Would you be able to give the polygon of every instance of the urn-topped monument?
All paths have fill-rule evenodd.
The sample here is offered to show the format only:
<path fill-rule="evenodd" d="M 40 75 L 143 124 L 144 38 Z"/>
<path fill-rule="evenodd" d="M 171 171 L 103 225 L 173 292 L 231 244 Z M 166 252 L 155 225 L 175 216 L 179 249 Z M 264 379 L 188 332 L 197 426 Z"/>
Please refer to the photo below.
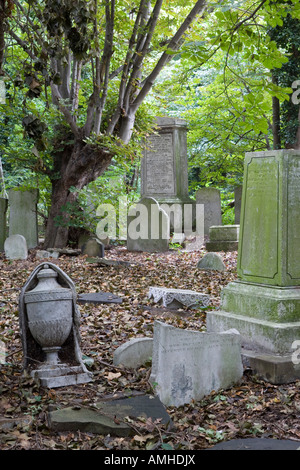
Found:
<path fill-rule="evenodd" d="M 24 367 L 29 370 L 32 376 L 37 376 L 43 385 L 51 388 L 87 382 L 91 380 L 91 375 L 87 370 L 83 362 L 80 350 L 79 319 L 80 315 L 76 302 L 76 293 L 74 284 L 68 276 L 56 265 L 49 263 L 42 263 L 32 273 L 21 292 L 19 302 L 20 325 L 24 356 Z"/>

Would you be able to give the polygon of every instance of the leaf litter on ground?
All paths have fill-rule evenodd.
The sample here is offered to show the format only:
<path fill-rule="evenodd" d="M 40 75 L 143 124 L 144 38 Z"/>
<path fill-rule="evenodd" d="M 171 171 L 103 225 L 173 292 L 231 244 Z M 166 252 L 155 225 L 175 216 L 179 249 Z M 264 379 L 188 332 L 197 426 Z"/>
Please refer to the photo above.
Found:
<path fill-rule="evenodd" d="M 277 386 L 258 379 L 245 369 L 242 381 L 228 390 L 214 391 L 203 399 L 180 407 L 167 407 L 174 426 L 171 430 L 158 421 L 128 418 L 135 432 L 133 437 L 117 437 L 78 432 L 53 432 L 48 425 L 47 417 L 50 410 L 69 406 L 93 408 L 97 402 L 108 399 L 133 396 L 143 393 L 155 394 L 149 382 L 151 363 L 136 369 L 113 365 L 113 354 L 115 349 L 130 339 L 138 337 L 152 337 L 154 321 L 159 320 L 177 327 L 205 331 L 206 311 L 219 307 L 221 290 L 230 282 L 236 279 L 236 252 L 221 253 L 226 267 L 224 272 L 205 272 L 196 269 L 197 262 L 205 253 L 204 249 L 193 252 L 177 250 L 153 254 L 128 252 L 126 248 L 118 246 L 106 251 L 105 255 L 108 259 L 129 261 L 131 265 L 105 266 L 89 263 L 85 256 L 72 257 L 64 256 L 50 261 L 57 264 L 73 279 L 78 294 L 99 291 L 109 292 L 123 298 L 122 304 L 80 305 L 81 319 L 80 327 L 82 352 L 87 358 L 92 359 L 90 367 L 94 377 L 92 383 L 55 389 L 44 389 L 33 379 L 22 373 L 22 348 L 20 336 L 18 312 L 18 299 L 20 290 L 33 270 L 41 261 L 36 258 L 35 250 L 31 250 L 27 260 L 11 261 L 0 255 L 0 342 L 5 348 L 5 363 L 0 365 L 0 450 L 44 450 L 53 449 L 112 450 L 169 449 L 195 450 L 206 449 L 223 440 L 258 436 L 300 441 L 300 399 L 299 382 Z M 210 295 L 210 306 L 205 309 L 193 309 L 183 308 L 176 311 L 161 307 L 148 298 L 149 286 L 196 290 Z"/>

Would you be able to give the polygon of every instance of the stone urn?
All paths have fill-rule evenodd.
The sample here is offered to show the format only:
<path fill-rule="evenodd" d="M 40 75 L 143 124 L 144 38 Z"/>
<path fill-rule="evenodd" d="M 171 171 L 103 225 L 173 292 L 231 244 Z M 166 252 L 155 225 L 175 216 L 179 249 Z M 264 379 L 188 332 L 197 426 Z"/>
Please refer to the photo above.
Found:
<path fill-rule="evenodd" d="M 57 281 L 58 273 L 47 264 L 37 273 L 38 284 L 32 290 L 25 292 L 24 299 L 26 305 L 28 321 L 28 327 L 33 337 L 46 354 L 46 365 L 55 365 L 59 363 L 58 353 L 70 334 L 73 320 L 72 315 L 73 292 L 70 288 L 62 287 Z"/>

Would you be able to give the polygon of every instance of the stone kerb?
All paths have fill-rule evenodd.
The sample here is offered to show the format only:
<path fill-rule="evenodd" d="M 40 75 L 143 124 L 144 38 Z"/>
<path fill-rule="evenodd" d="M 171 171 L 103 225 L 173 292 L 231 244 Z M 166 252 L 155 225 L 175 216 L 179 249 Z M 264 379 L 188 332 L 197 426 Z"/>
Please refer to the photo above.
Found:
<path fill-rule="evenodd" d="M 148 198 L 144 197 L 136 205 L 129 208 L 127 220 L 127 247 L 128 251 L 161 252 L 167 251 L 169 248 L 169 237 L 170 231 L 169 218 L 165 211 L 161 209 L 157 201 L 153 198 Z"/>

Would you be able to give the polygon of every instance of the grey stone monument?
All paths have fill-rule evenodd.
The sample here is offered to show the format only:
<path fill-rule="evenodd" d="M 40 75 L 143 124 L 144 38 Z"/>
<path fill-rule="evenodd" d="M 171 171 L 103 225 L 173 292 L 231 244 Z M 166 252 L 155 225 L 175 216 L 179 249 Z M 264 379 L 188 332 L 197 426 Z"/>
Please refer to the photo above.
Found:
<path fill-rule="evenodd" d="M 217 188 L 209 187 L 199 189 L 196 193 L 196 204 L 204 204 L 204 235 L 209 235 L 209 230 L 211 226 L 222 225 L 221 207 L 221 203 L 220 192 Z"/>
<path fill-rule="evenodd" d="M 4 251 L 4 243 L 6 238 L 6 234 L 7 224 L 6 215 L 8 204 L 8 200 L 5 198 L 0 197 L 0 251 Z"/>
<path fill-rule="evenodd" d="M 236 187 L 234 191 L 234 203 L 235 221 L 235 225 L 240 224 L 241 202 L 242 204 L 242 189 L 243 189 L 242 185 L 240 185 Z"/>
<path fill-rule="evenodd" d="M 37 213 L 38 193 L 37 189 L 26 191 L 11 189 L 9 192 L 10 218 L 9 219 L 9 236 L 17 234 L 20 234 L 24 236 L 26 240 L 28 249 L 36 247 L 38 244 L 38 230 Z"/>
<path fill-rule="evenodd" d="M 186 141 L 187 128 L 186 121 L 182 119 L 163 117 L 157 118 L 158 132 L 149 136 L 145 144 L 144 156 L 142 160 L 141 177 L 141 193 L 142 197 L 154 197 L 164 209 L 169 212 L 171 228 L 177 233 L 182 233 L 186 230 L 192 230 L 194 214 L 194 202 L 189 198 L 188 189 L 187 141 Z M 183 213 L 186 208 L 186 214 Z"/>
<path fill-rule="evenodd" d="M 255 373 L 272 383 L 286 383 L 300 379 L 300 362 L 299 358 L 300 336 L 300 151 L 283 149 L 263 152 L 247 153 L 245 159 L 242 205 L 237 266 L 238 280 L 230 283 L 223 289 L 220 310 L 207 313 L 207 329 L 211 332 L 223 331 L 229 328 L 236 328 L 241 334 L 243 349 L 243 356 Z"/>
<path fill-rule="evenodd" d="M 127 247 L 128 251 L 159 252 L 163 252 L 169 250 L 169 235 L 170 231 L 169 226 L 169 218 L 165 211 L 161 209 L 157 201 L 153 198 L 148 198 L 144 197 L 136 205 L 129 208 L 127 220 Z"/>
<path fill-rule="evenodd" d="M 151 383 L 155 384 L 155 390 L 162 403 L 167 406 L 181 406 L 194 400 L 199 400 L 212 391 L 230 387 L 241 379 L 243 372 L 241 354 L 240 335 L 233 331 L 213 334 L 209 333 L 177 328 L 155 320 L 154 329 L 152 367 L 150 379 Z"/>

